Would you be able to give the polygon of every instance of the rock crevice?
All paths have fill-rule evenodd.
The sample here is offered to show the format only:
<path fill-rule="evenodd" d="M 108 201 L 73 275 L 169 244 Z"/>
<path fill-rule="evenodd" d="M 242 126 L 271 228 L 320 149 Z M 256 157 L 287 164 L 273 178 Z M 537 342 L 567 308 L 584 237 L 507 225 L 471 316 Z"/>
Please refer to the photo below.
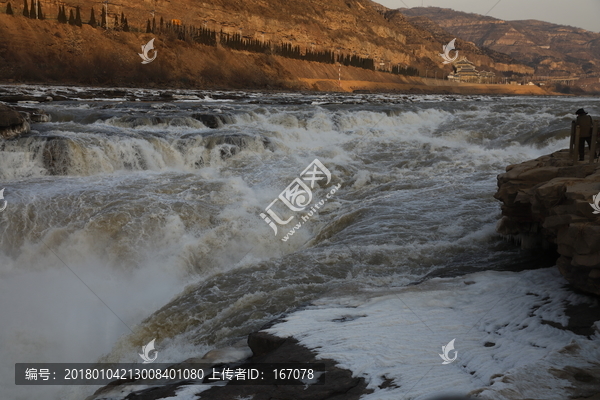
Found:
<path fill-rule="evenodd" d="M 498 175 L 498 190 L 494 197 L 502 202 L 502 219 L 498 222 L 497 230 L 500 234 L 516 238 L 524 249 L 541 246 L 555 247 L 560 256 L 557 261 L 557 265 L 562 275 L 575 287 L 586 292 L 600 295 L 600 213 L 594 215 L 593 199 L 600 191 L 600 163 L 574 162 L 567 149 L 522 163 L 508 166 L 505 173 Z"/>

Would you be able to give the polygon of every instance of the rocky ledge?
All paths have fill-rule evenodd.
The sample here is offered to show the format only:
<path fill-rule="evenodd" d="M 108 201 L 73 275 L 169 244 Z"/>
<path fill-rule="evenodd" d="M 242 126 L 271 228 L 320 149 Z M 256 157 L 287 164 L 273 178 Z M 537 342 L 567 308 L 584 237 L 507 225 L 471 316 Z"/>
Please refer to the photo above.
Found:
<path fill-rule="evenodd" d="M 574 162 L 567 149 L 522 163 L 508 166 L 505 173 L 498 175 L 498 190 L 494 197 L 502 202 L 502 219 L 498 222 L 497 231 L 503 235 L 516 238 L 523 248 L 530 248 L 544 246 L 550 250 L 554 247 L 559 255 L 557 265 L 562 275 L 576 288 L 585 292 L 600 295 L 600 214 L 594 214 L 593 199 L 600 191 L 600 163 Z"/>
<path fill-rule="evenodd" d="M 30 123 L 49 122 L 52 118 L 43 110 L 20 106 L 10 107 L 1 103 L 0 104 L 0 139 L 13 139 L 30 132 Z"/>
<path fill-rule="evenodd" d="M 12 139 L 30 131 L 30 127 L 29 123 L 24 116 L 14 109 L 0 103 L 0 139 Z"/>
<path fill-rule="evenodd" d="M 361 396 L 372 392 L 363 378 L 353 377 L 351 371 L 337 366 L 335 361 L 330 359 L 320 359 L 315 352 L 303 346 L 295 338 L 281 338 L 262 331 L 249 334 L 247 344 L 252 353 L 251 357 L 240 363 L 215 363 L 214 367 L 235 369 L 240 368 L 244 369 L 253 368 L 256 364 L 297 363 L 321 363 L 325 365 L 325 374 L 318 379 L 322 384 L 312 385 L 248 385 L 231 383 L 224 386 L 213 386 L 197 395 L 201 399 L 220 400 L 245 399 L 265 400 L 274 399 L 315 400 L 358 400 Z M 176 396 L 178 391 L 190 385 L 192 381 L 178 381 L 157 386 L 136 388 L 136 381 L 116 381 L 98 390 L 85 400 L 156 400 L 170 398 Z M 182 365 L 188 362 L 205 363 L 211 358 L 210 352 L 202 358 L 186 360 Z"/>

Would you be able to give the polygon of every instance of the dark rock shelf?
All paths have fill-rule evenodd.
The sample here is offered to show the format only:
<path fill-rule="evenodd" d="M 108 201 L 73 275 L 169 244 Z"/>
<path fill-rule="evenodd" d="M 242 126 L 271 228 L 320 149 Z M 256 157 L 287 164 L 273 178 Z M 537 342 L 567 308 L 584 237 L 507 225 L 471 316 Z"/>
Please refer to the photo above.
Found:
<path fill-rule="evenodd" d="M 224 386 L 213 386 L 197 395 L 202 399 L 219 400 L 227 400 L 249 398 L 256 400 L 283 399 L 306 400 L 357 400 L 363 395 L 373 392 L 368 389 L 364 378 L 353 377 L 351 371 L 337 367 L 335 360 L 325 359 L 317 359 L 316 353 L 303 346 L 294 338 L 281 338 L 262 331 L 249 334 L 248 344 L 254 355 L 242 363 L 228 364 L 218 364 L 218 368 L 252 368 L 254 364 L 297 363 L 325 363 L 326 373 L 319 378 L 322 384 L 314 385 L 246 385 L 233 381 Z M 86 400 L 102 400 L 115 399 L 115 393 L 120 391 L 118 387 L 123 387 L 122 395 L 124 400 L 153 400 L 164 399 L 174 396 L 176 392 L 193 383 L 185 381 L 181 381 L 131 392 L 127 392 L 126 386 L 135 385 L 135 381 L 121 381 L 112 383 L 100 389 Z"/>

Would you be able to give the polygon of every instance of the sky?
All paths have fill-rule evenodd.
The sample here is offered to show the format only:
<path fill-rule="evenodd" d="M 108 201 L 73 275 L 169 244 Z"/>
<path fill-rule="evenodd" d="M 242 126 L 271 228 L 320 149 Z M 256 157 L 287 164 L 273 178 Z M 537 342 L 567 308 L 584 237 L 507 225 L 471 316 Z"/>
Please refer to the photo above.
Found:
<path fill-rule="evenodd" d="M 553 23 L 573 26 L 600 33 L 600 0 L 476 0 L 373 0 L 391 9 L 411 7 L 430 6 L 434 7 L 449 8 L 459 11 L 482 14 L 505 20 L 515 20 L 534 19 Z"/>

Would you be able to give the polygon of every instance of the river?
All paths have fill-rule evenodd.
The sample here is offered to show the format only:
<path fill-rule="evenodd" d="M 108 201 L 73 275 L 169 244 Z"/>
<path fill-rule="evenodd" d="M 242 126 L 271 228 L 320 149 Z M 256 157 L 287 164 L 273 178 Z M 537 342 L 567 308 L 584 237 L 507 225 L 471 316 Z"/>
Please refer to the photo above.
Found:
<path fill-rule="evenodd" d="M 513 97 L 421 95 L 226 92 L 126 89 L 118 96 L 101 95 L 104 90 L 64 87 L 8 86 L 3 91 L 65 98 L 31 105 L 50 113 L 52 122 L 32 124 L 33 133 L 12 141 L 0 141 L 0 188 L 5 188 L 6 210 L 0 213 L 0 374 L 5 399 L 29 399 L 42 392 L 64 399 L 61 388 L 14 387 L 15 362 L 53 362 L 136 361 L 141 346 L 156 337 L 162 362 L 178 361 L 235 343 L 273 319 L 318 301 L 345 298 L 359 292 L 399 288 L 437 276 L 456 276 L 479 271 L 527 269 L 549 264 L 533 253 L 524 252 L 494 233 L 501 207 L 494 197 L 497 176 L 507 165 L 531 159 L 568 146 L 569 127 L 575 110 L 583 106 L 590 114 L 600 115 L 599 98 Z M 277 224 L 277 234 L 265 218 L 268 206 L 310 167 L 322 179 L 310 187 L 310 199 L 293 197 L 297 204 L 311 200 L 308 208 L 296 212 L 279 200 L 272 208 L 280 218 L 294 217 L 289 224 Z M 72 398 L 91 393 L 85 387 Z M 306 217 L 314 203 L 321 206 Z M 300 222 L 293 235 L 288 232 Z"/>

